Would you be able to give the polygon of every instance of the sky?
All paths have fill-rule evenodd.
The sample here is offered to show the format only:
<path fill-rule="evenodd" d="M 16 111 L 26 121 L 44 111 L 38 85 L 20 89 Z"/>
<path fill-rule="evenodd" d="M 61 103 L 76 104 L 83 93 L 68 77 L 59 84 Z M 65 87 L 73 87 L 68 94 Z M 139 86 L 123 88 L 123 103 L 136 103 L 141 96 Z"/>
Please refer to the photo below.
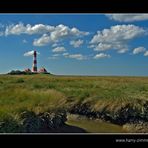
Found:
<path fill-rule="evenodd" d="M 124 14 L 0 14 L 0 73 L 6 73 L 12 70 L 23 70 L 27 68 L 32 68 L 33 59 L 32 55 L 34 49 L 37 51 L 38 68 L 45 67 L 50 72 L 57 75 L 81 75 L 122 76 L 148 76 L 148 14 L 129 14 Z"/>

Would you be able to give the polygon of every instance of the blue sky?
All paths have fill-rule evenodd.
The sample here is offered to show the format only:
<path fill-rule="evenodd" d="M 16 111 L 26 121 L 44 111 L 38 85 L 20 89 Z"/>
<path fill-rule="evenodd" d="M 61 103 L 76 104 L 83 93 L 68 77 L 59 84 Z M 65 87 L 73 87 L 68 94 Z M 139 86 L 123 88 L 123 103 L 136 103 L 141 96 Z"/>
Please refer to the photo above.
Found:
<path fill-rule="evenodd" d="M 13 69 L 18 69 L 23 70 L 32 67 L 32 50 L 37 50 L 38 54 L 38 68 L 44 67 L 51 73 L 59 75 L 116 75 L 139 76 L 147 76 L 148 74 L 148 14 L 0 14 L 0 52 L 0 73 L 6 73 Z"/>

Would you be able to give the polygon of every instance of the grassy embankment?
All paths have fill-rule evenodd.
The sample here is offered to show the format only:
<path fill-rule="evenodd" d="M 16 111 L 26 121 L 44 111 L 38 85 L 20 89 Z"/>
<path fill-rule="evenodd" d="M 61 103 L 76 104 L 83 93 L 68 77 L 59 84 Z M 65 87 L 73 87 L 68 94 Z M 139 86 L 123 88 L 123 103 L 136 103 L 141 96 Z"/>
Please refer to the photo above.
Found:
<path fill-rule="evenodd" d="M 148 77 L 75 77 L 40 75 L 20 75 L 16 76 L 8 75 L 1 75 L 0 78 L 0 127 L 6 127 L 4 128 L 0 128 L 0 132 L 7 131 L 12 132 L 19 128 L 18 132 L 22 131 L 24 127 L 24 123 L 28 122 L 22 117 L 26 111 L 25 116 L 30 111 L 36 117 L 42 117 L 45 112 L 47 113 L 56 112 L 56 116 L 64 116 L 60 114 L 61 110 L 88 116 L 89 117 L 100 118 L 106 120 L 122 125 L 130 122 L 135 123 L 141 121 L 148 122 Z M 44 118 L 35 118 L 35 120 L 39 121 L 37 126 L 39 126 L 40 121 Z M 13 123 L 12 129 L 7 129 L 9 122 L 12 126 Z M 25 124 L 26 125 L 28 128 L 28 124 Z M 9 128 L 11 127 L 9 124 Z"/>

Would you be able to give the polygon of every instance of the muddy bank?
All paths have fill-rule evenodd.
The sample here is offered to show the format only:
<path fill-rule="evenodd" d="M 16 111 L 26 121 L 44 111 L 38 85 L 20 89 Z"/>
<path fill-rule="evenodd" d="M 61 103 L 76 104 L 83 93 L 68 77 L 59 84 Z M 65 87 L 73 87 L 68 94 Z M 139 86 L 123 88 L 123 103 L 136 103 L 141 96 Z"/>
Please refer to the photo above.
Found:
<path fill-rule="evenodd" d="M 141 122 L 137 123 L 128 123 L 124 125 L 123 124 L 123 129 L 131 133 L 148 133 L 148 122 Z"/>
<path fill-rule="evenodd" d="M 118 109 L 116 108 L 111 109 L 113 110 L 107 109 L 110 107 L 107 105 L 103 108 L 95 110 L 92 107 L 89 103 L 87 103 L 77 104 L 68 109 L 68 110 L 71 114 L 75 114 L 84 115 L 88 117 L 88 118 L 95 119 L 99 119 L 116 124 L 120 125 L 129 124 L 136 124 L 141 122 L 142 123 L 147 123 L 148 121 L 148 101 L 145 101 L 137 100 L 138 106 L 137 103 L 134 107 L 134 104 L 130 103 L 126 104 L 125 105 L 120 107 L 120 103 Z"/>
<path fill-rule="evenodd" d="M 37 114 L 31 111 L 24 111 L 14 116 L 7 116 L 7 117 L 0 120 L 0 133 L 84 133 L 88 132 L 97 133 L 103 132 L 110 133 L 131 133 L 135 132 L 140 133 L 147 133 L 148 131 L 148 117 L 147 110 L 145 110 L 141 113 L 137 112 L 130 106 L 126 106 L 115 112 L 110 112 L 107 110 L 97 111 L 93 111 L 89 105 L 85 104 L 81 105 L 76 105 L 72 107 L 68 110 L 67 111 L 63 110 L 59 111 L 50 111 L 42 113 Z M 70 112 L 70 117 L 69 115 Z"/>

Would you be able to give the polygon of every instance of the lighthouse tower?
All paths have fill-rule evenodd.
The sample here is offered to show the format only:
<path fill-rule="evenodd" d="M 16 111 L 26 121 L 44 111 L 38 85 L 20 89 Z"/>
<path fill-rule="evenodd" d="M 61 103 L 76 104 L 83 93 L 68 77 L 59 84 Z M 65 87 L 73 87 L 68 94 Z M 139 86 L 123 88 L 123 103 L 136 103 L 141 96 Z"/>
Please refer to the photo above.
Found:
<path fill-rule="evenodd" d="M 33 56 L 33 61 L 32 72 L 37 73 L 37 53 L 38 52 L 34 51 Z"/>

